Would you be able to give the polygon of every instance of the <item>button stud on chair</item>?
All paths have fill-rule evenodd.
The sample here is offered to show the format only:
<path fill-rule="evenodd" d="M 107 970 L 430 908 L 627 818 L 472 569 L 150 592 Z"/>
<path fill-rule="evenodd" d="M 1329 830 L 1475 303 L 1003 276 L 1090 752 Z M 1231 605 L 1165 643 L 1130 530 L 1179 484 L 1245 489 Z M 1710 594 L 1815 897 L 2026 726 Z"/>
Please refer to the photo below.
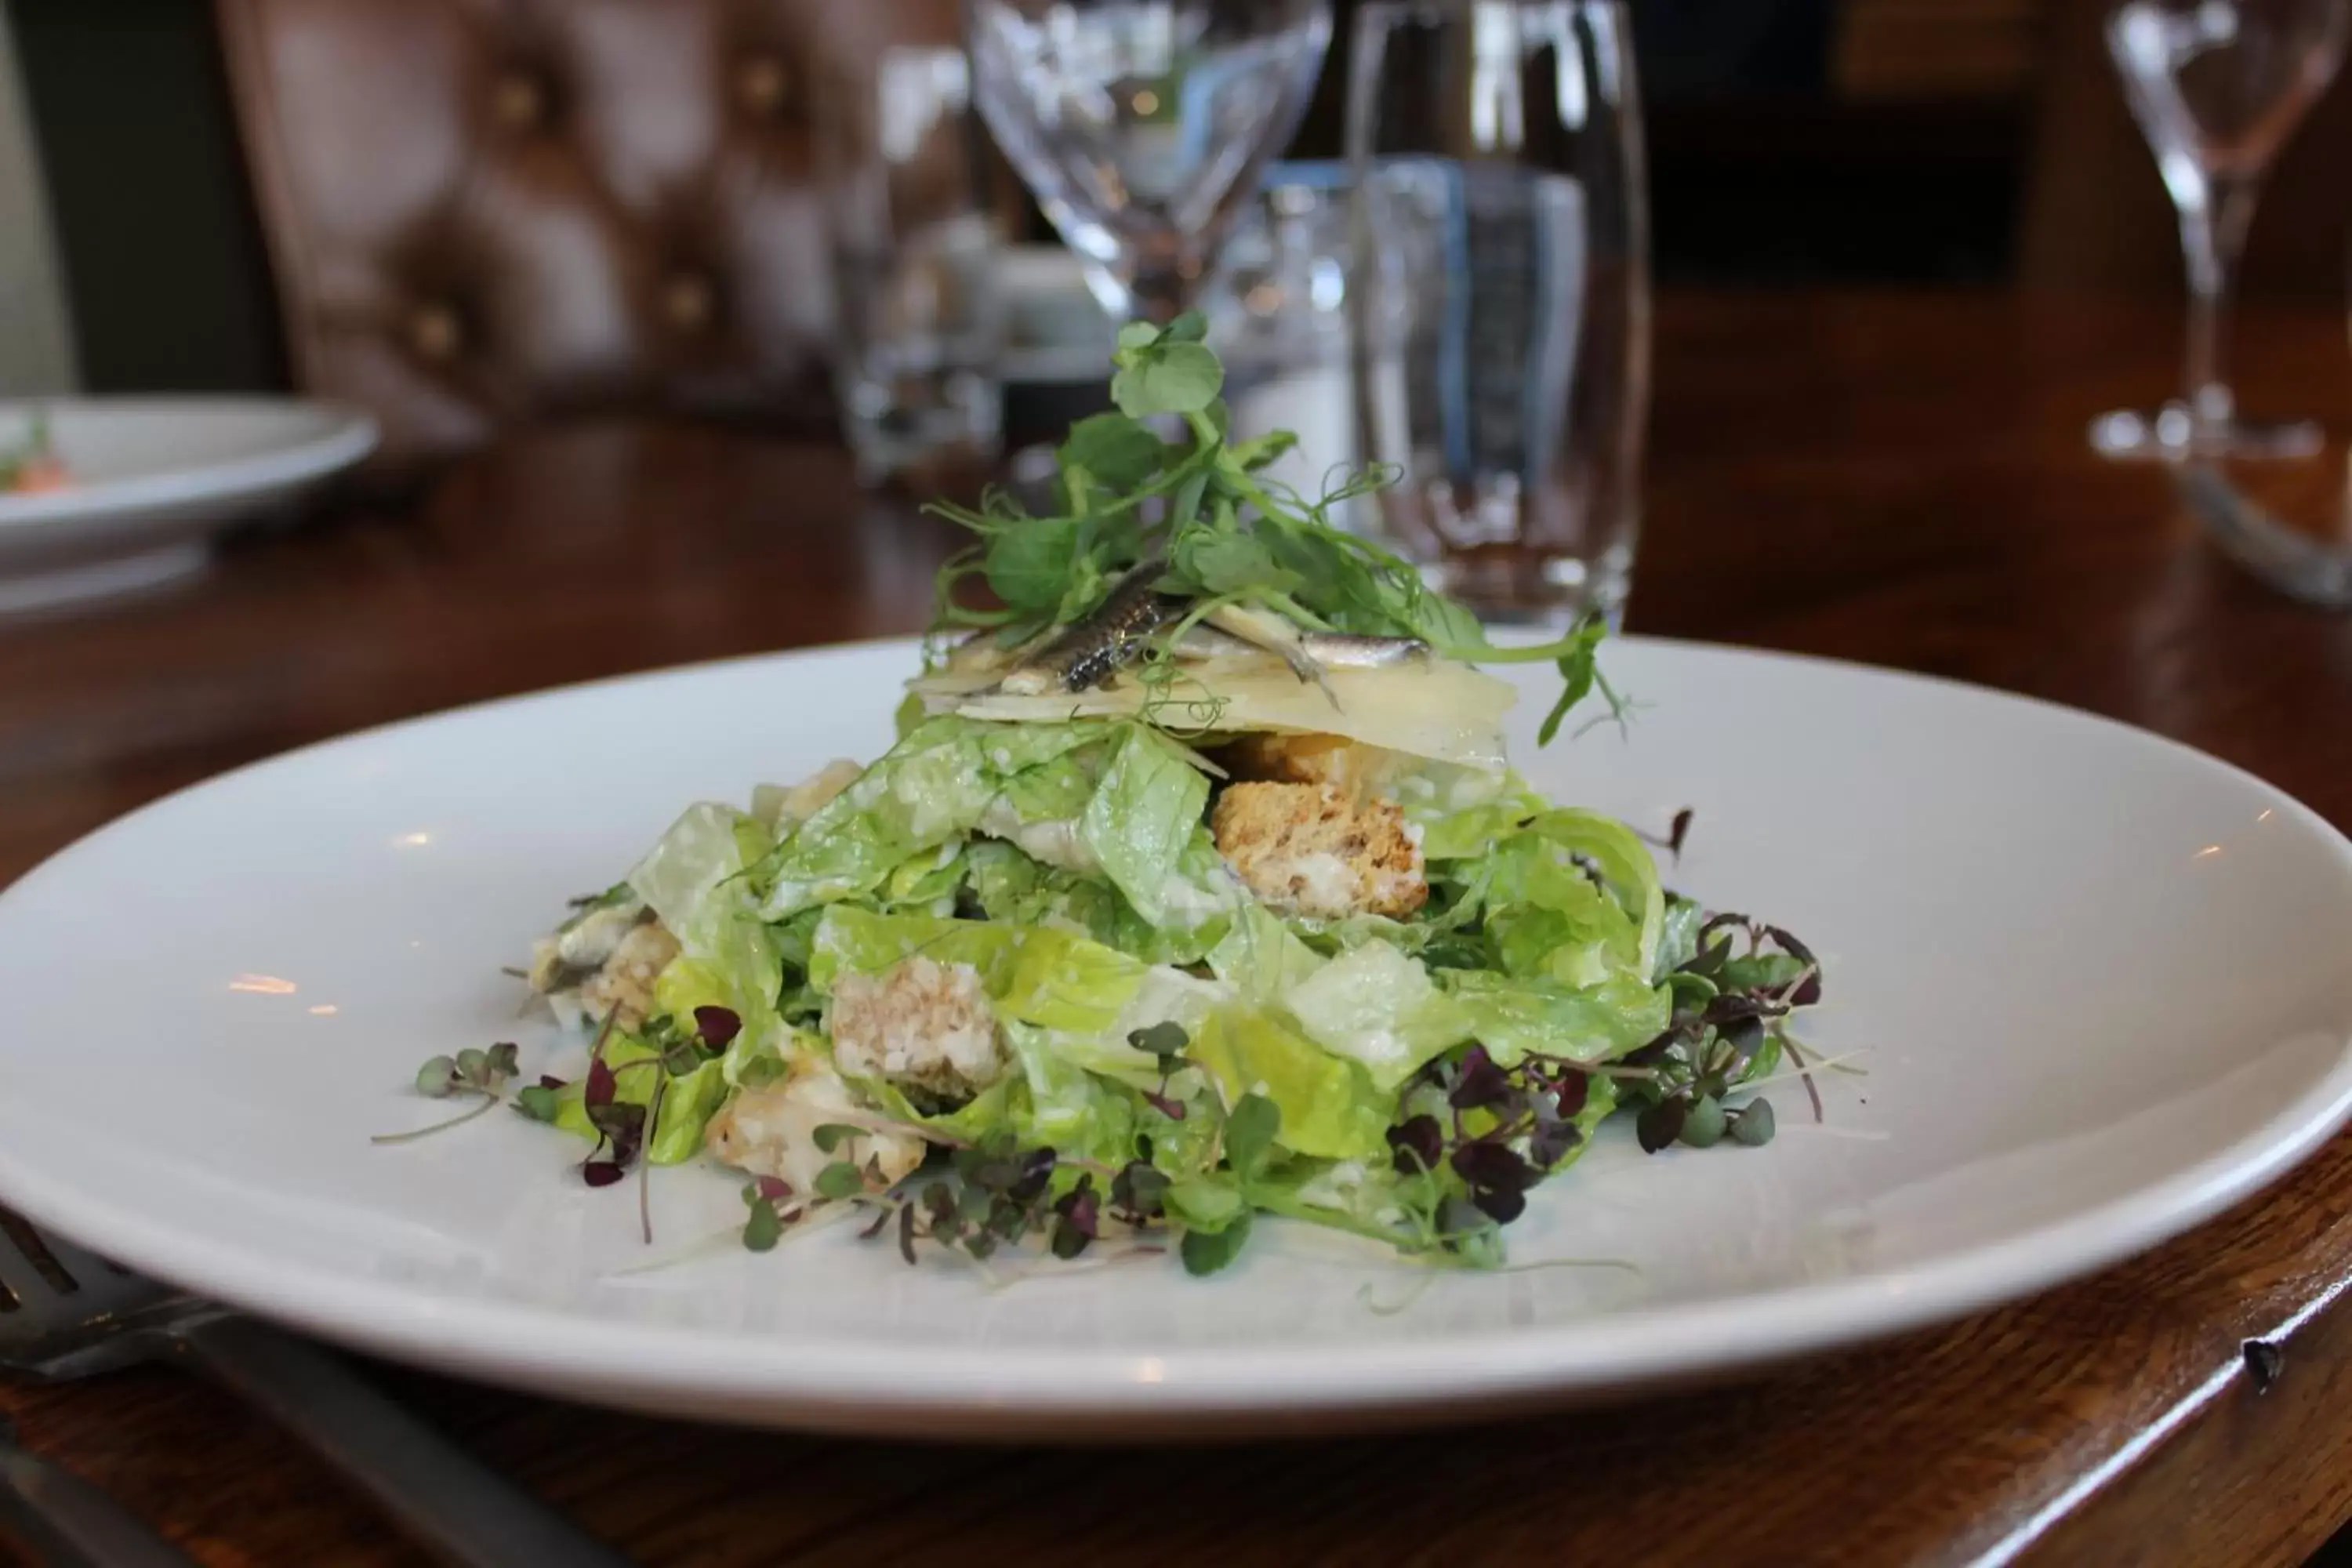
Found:
<path fill-rule="evenodd" d="M 415 308 L 407 322 L 407 336 L 411 349 L 421 359 L 433 363 L 446 363 L 455 357 L 463 342 L 463 328 L 457 310 L 445 301 L 429 301 Z"/>
<path fill-rule="evenodd" d="M 761 53 L 749 56 L 740 65 L 736 73 L 737 95 L 745 110 L 762 118 L 776 116 L 789 105 L 792 96 L 792 79 L 783 62 L 773 54 Z"/>
<path fill-rule="evenodd" d="M 715 291 L 709 279 L 698 272 L 686 271 L 674 274 L 661 286 L 660 307 L 665 319 L 676 331 L 697 334 L 708 329 L 715 312 Z"/>
<path fill-rule="evenodd" d="M 546 121 L 549 107 L 549 91 L 544 82 L 530 73 L 518 70 L 503 74 L 493 86 L 491 96 L 492 110 L 499 123 L 508 131 L 519 132 L 535 129 Z"/>

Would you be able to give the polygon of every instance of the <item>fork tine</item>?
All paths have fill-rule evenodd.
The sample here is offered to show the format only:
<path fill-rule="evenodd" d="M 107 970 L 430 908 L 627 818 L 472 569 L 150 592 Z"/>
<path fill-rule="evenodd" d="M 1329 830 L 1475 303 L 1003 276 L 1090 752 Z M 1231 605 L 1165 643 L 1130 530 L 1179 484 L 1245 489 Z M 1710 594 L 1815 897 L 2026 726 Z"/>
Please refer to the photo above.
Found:
<path fill-rule="evenodd" d="M 80 1289 L 80 1283 L 50 1249 L 46 1241 L 31 1225 L 11 1210 L 0 1206 L 0 1231 L 9 1238 L 43 1281 L 59 1295 L 69 1295 Z M 0 1278 L 0 1290 L 5 1290 L 13 1302 L 21 1302 Z"/>

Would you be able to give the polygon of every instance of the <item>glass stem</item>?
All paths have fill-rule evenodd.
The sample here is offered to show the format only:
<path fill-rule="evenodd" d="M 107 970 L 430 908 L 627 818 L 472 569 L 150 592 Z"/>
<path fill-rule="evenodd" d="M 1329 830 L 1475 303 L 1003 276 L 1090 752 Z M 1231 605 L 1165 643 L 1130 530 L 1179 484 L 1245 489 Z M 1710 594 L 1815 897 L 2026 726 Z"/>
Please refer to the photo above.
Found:
<path fill-rule="evenodd" d="M 2180 219 L 2189 297 L 2189 315 L 2185 372 L 2186 399 L 2195 437 L 2224 437 L 2234 417 L 2233 397 L 2223 369 L 2222 337 L 2232 301 L 2240 261 L 2257 194 L 2257 182 L 2250 177 L 2231 174 L 2208 176 L 2204 201 L 2183 207 Z"/>
<path fill-rule="evenodd" d="M 1138 268 L 1129 285 L 1131 310 L 1135 318 L 1165 327 L 1187 308 L 1192 291 L 1192 279 L 1181 264 L 1157 265 L 1146 264 Z"/>

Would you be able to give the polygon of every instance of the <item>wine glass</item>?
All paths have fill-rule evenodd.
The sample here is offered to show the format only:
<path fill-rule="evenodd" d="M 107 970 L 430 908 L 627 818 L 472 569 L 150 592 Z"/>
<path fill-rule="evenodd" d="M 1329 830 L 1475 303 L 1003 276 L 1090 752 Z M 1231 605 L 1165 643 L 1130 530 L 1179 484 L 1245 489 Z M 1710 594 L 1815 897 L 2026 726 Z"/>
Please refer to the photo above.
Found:
<path fill-rule="evenodd" d="M 1165 324 L 1190 305 L 1243 203 L 1255 195 L 1261 168 L 1293 134 L 1320 68 L 1331 29 L 1329 0 L 965 0 L 965 20 L 977 102 L 999 143 L 1068 245 L 1089 261 L 1089 282 L 1108 310 Z"/>
<path fill-rule="evenodd" d="M 2308 420 L 2271 426 L 2241 421 L 2221 363 L 2221 331 L 2261 178 L 2275 154 L 2333 79 L 2345 51 L 2352 0 L 2122 0 L 2108 11 L 2105 37 L 2128 100 L 2179 216 L 2190 299 L 2184 396 L 2150 416 L 2126 410 L 2101 415 L 2090 429 L 2093 447 L 2109 458 L 2309 457 L 2321 448 L 2321 431 Z"/>

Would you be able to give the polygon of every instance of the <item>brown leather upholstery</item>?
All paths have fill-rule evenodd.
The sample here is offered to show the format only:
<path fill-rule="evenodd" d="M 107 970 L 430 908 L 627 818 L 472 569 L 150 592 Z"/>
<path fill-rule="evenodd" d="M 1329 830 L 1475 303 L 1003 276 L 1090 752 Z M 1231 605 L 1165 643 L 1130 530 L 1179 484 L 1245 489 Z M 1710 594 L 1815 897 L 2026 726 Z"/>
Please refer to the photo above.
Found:
<path fill-rule="evenodd" d="M 898 35 L 954 35 L 950 0 L 216 0 L 234 92 L 272 255 L 291 361 L 304 388 L 373 408 L 395 458 L 464 450 L 507 423 L 581 409 L 652 405 L 698 412 L 805 412 L 823 405 L 822 345 L 830 294 L 803 110 L 811 77 Z"/>

